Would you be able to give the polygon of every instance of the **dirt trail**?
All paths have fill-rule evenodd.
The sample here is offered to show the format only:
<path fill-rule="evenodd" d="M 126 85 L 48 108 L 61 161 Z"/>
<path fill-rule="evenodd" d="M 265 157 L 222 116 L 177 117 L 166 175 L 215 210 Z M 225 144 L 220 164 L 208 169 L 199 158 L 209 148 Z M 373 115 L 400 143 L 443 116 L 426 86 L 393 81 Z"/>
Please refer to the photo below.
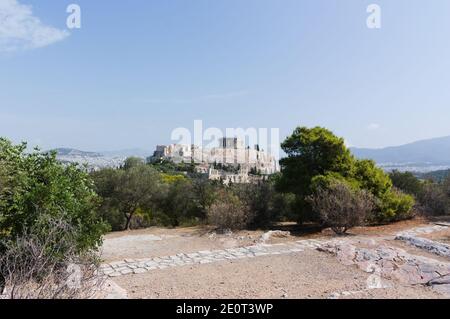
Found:
<path fill-rule="evenodd" d="M 274 257 L 262 257 L 211 264 L 158 270 L 144 274 L 119 277 L 113 280 L 127 290 L 130 298 L 142 298 L 146 299 L 157 298 L 286 298 L 332 298 L 338 295 L 345 298 L 443 298 L 438 294 L 425 287 L 407 287 L 397 286 L 387 289 L 366 290 L 369 275 L 353 267 L 348 267 L 341 264 L 334 258 L 314 250 L 310 250 L 299 253 Z"/>
<path fill-rule="evenodd" d="M 371 275 L 355 266 L 346 266 L 333 256 L 315 250 L 317 246 L 336 239 L 329 231 L 300 237 L 293 235 L 280 238 L 272 238 L 263 246 L 260 242 L 262 231 L 217 235 L 209 229 L 195 227 L 191 228 L 169 230 L 157 228 L 107 235 L 103 248 L 103 257 L 107 263 L 104 269 L 120 287 L 126 290 L 130 298 L 442 298 L 446 296 L 422 285 L 403 285 L 391 280 L 387 280 L 388 285 L 381 289 L 368 289 Z M 420 219 L 381 227 L 363 228 L 355 228 L 347 239 L 353 241 L 357 239 L 380 241 L 390 246 L 405 249 L 412 254 L 433 257 L 428 253 L 394 240 L 395 234 L 426 225 Z M 440 261 L 444 261 L 441 257 L 434 258 Z"/>
<path fill-rule="evenodd" d="M 102 259 L 106 262 L 116 261 L 131 258 L 135 259 L 175 255 L 178 253 L 190 253 L 203 250 L 207 250 L 226 249 L 245 246 L 253 244 L 264 233 L 260 231 L 252 232 L 240 232 L 236 234 L 228 235 L 217 235 L 211 232 L 209 228 L 193 227 L 192 228 L 172 229 L 151 228 L 143 230 L 114 233 L 110 234 L 105 237 L 104 244 L 102 248 Z"/>

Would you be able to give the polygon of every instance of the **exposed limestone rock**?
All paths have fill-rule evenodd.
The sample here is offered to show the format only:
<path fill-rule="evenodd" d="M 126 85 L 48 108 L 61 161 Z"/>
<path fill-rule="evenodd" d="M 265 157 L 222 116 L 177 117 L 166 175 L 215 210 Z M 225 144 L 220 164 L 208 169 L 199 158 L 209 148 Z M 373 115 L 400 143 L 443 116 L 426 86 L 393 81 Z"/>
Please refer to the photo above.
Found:
<path fill-rule="evenodd" d="M 434 285 L 439 285 L 450 284 L 450 275 L 445 275 L 447 276 L 444 276 L 434 279 L 429 282 L 429 284 Z"/>
<path fill-rule="evenodd" d="M 337 242 L 325 244 L 318 249 L 335 255 L 342 264 L 349 265 L 356 265 L 362 270 L 371 273 L 380 278 L 393 279 L 403 284 L 413 285 L 420 284 L 433 286 L 433 288 L 438 287 L 440 292 L 445 291 L 445 286 L 450 275 L 450 263 L 441 262 L 430 258 L 420 256 L 412 255 L 401 249 L 382 245 L 376 248 L 366 248 L 358 247 L 349 242 Z"/>
<path fill-rule="evenodd" d="M 443 243 L 438 242 L 423 238 L 411 236 L 403 235 L 397 235 L 396 240 L 406 241 L 405 242 L 411 245 L 428 251 L 437 255 L 438 255 L 450 258 L 450 246 Z"/>
<path fill-rule="evenodd" d="M 128 299 L 128 296 L 127 291 L 111 280 L 106 280 L 103 284 L 100 291 L 96 294 L 95 298 L 98 299 Z"/>
<path fill-rule="evenodd" d="M 444 276 L 431 280 L 428 284 L 441 293 L 450 296 L 450 275 L 445 275 L 447 276 Z"/>
<path fill-rule="evenodd" d="M 263 243 L 267 242 L 269 240 L 273 237 L 278 238 L 287 238 L 292 234 L 288 231 L 283 231 L 278 230 L 274 231 L 269 231 L 263 234 L 258 241 L 258 242 Z"/>

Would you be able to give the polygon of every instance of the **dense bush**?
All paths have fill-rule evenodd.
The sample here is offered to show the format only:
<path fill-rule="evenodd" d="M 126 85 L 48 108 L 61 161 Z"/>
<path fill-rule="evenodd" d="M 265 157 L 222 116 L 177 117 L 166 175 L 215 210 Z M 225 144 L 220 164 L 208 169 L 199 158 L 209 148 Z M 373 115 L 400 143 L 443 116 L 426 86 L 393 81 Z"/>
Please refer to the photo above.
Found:
<path fill-rule="evenodd" d="M 314 210 L 319 214 L 322 221 L 326 226 L 331 227 L 334 232 L 338 234 L 343 234 L 353 227 L 363 225 L 369 217 L 374 208 L 374 198 L 372 194 L 365 190 L 356 189 L 344 181 L 335 180 L 326 186 L 321 186 L 316 189 L 313 194 L 308 197 L 308 200 L 311 204 Z"/>
<path fill-rule="evenodd" d="M 446 193 L 444 188 L 442 184 L 428 183 L 424 185 L 423 190 L 419 196 L 419 208 L 422 213 L 426 215 L 432 216 L 436 216 L 445 215 L 450 213 L 450 196 Z"/>
<path fill-rule="evenodd" d="M 231 189 L 234 193 L 252 212 L 252 219 L 248 221 L 248 226 L 252 228 L 265 228 L 269 227 L 274 223 L 286 217 L 291 217 L 292 202 L 289 197 L 283 194 L 276 192 L 273 181 L 261 181 L 260 182 L 251 184 L 242 184 L 232 185 Z"/>
<path fill-rule="evenodd" d="M 373 222 L 381 223 L 385 223 L 403 220 L 412 218 L 414 215 L 413 207 L 415 203 L 414 198 L 410 195 L 402 193 L 401 191 L 396 189 L 392 189 L 391 191 L 387 192 L 377 199 L 376 203 L 377 209 L 376 207 L 375 213 L 372 219 Z"/>
<path fill-rule="evenodd" d="M 128 170 L 135 167 L 144 165 L 144 161 L 142 158 L 136 157 L 130 157 L 126 159 L 123 165 L 123 169 Z"/>
<path fill-rule="evenodd" d="M 395 170 L 389 174 L 394 186 L 402 191 L 415 196 L 418 197 L 424 192 L 425 183 L 421 181 L 415 176 L 410 172 L 402 172 Z"/>
<path fill-rule="evenodd" d="M 447 196 L 448 197 L 450 198 L 450 175 L 448 176 L 444 179 L 442 183 L 442 187 L 444 192 Z"/>
<path fill-rule="evenodd" d="M 100 245 L 102 234 L 108 229 L 106 224 L 101 221 L 96 214 L 99 200 L 93 189 L 93 185 L 87 174 L 75 165 L 62 165 L 56 159 L 54 154 L 46 154 L 35 151 L 30 153 L 26 153 L 26 144 L 15 145 L 4 139 L 0 139 L 0 290 L 8 283 L 16 283 L 16 278 L 35 281 L 44 278 L 48 275 L 43 267 L 39 268 L 32 262 L 32 258 L 45 258 L 46 263 L 53 265 L 55 270 L 62 271 L 61 265 L 67 263 L 70 257 L 74 263 L 77 257 L 95 250 Z M 26 264 L 22 265 L 14 265 L 11 258 L 19 258 L 31 261 Z M 40 254 L 33 257 L 29 244 L 33 244 Z M 23 242 L 27 239 L 33 240 L 33 242 Z M 16 255 L 19 250 L 22 255 Z M 22 273 L 27 274 L 26 279 Z"/>
<path fill-rule="evenodd" d="M 188 173 L 188 174 L 192 175 L 196 175 L 195 168 L 195 164 L 191 163 L 175 163 L 171 161 L 167 160 L 159 160 L 157 161 L 149 161 L 148 165 L 150 165 L 157 170 L 163 173 L 170 174 Z"/>
<path fill-rule="evenodd" d="M 93 185 L 87 173 L 73 165 L 62 165 L 56 159 L 54 154 L 44 154 L 37 151 L 29 153 L 26 152 L 26 144 L 15 145 L 4 139 L 0 139 L 0 165 L 1 169 L 0 176 L 0 241 L 13 240 L 22 235 L 24 230 L 35 227 L 43 232 L 50 227 L 46 221 L 57 219 L 63 220 L 74 229 L 74 243 L 79 251 L 95 247 L 101 243 L 101 236 L 107 229 L 106 225 L 96 215 L 99 199 L 93 189 Z"/>
<path fill-rule="evenodd" d="M 416 174 L 420 179 L 425 180 L 434 181 L 432 182 L 440 183 L 444 181 L 449 178 L 450 178 L 450 169 L 445 169 L 447 170 L 440 170 L 424 173 L 416 173 Z"/>
<path fill-rule="evenodd" d="M 445 215 L 450 213 L 450 177 L 444 178 L 441 180 L 436 181 L 432 180 L 420 180 L 411 173 L 407 172 L 401 173 L 403 172 L 393 171 L 390 176 L 395 186 L 407 193 L 415 196 L 417 200 L 417 207 L 418 211 L 425 215 L 433 215 L 431 216 Z"/>
<path fill-rule="evenodd" d="M 354 162 L 353 173 L 351 177 L 358 182 L 360 188 L 369 191 L 371 194 L 380 199 L 387 194 L 390 193 L 393 185 L 391 180 L 389 177 L 383 170 L 376 166 L 375 162 L 371 160 L 360 160 L 354 159 L 353 164 Z"/>
<path fill-rule="evenodd" d="M 209 224 L 216 226 L 220 231 L 231 230 L 238 230 L 246 228 L 253 217 L 252 212 L 238 197 L 230 191 L 224 189 L 219 192 L 218 196 L 211 206 L 208 209 L 207 217 Z"/>
<path fill-rule="evenodd" d="M 223 188 L 225 186 L 215 181 L 211 181 L 204 177 L 199 178 L 194 178 L 192 181 L 192 188 L 195 195 L 195 201 L 197 206 L 198 212 L 197 210 L 198 217 L 204 220 L 206 219 L 207 211 L 217 197 L 218 190 Z"/>
<path fill-rule="evenodd" d="M 190 224 L 190 220 L 196 217 L 200 217 L 199 210 L 197 205 L 194 191 L 191 180 L 181 175 L 165 175 L 163 179 L 165 184 L 163 198 L 158 208 L 160 212 L 164 213 L 168 218 L 170 222 L 170 226 L 175 227 L 185 224 Z"/>

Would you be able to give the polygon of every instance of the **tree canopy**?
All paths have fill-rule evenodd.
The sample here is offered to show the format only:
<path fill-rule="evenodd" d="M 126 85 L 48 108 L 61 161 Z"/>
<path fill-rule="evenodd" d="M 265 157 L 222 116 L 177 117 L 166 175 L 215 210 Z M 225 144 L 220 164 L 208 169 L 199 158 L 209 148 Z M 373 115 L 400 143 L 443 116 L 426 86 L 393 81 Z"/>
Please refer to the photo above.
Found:
<path fill-rule="evenodd" d="M 409 214 L 415 201 L 412 197 L 393 190 L 392 182 L 388 175 L 381 169 L 377 167 L 373 161 L 356 159 L 345 145 L 344 140 L 336 136 L 330 131 L 321 127 L 308 128 L 299 126 L 282 144 L 282 148 L 288 156 L 280 161 L 282 172 L 281 176 L 277 179 L 277 186 L 281 191 L 293 193 L 297 199 L 297 207 L 299 214 L 299 221 L 312 220 L 317 220 L 321 218 L 306 199 L 318 188 L 330 187 L 338 182 L 344 182 L 355 190 L 362 190 L 370 192 L 376 199 L 377 204 L 372 217 L 379 222 L 395 220 L 397 218 L 403 218 Z"/>
<path fill-rule="evenodd" d="M 106 169 L 93 173 L 92 176 L 95 181 L 96 192 L 103 198 L 102 205 L 100 209 L 101 215 L 110 220 L 113 219 L 113 228 L 116 229 L 123 227 L 125 229 L 130 229 L 132 218 L 139 210 L 148 210 L 153 208 L 161 193 L 161 176 L 157 170 L 150 166 L 133 159 L 127 161 L 122 169 Z M 120 226 L 124 220 L 125 223 Z"/>

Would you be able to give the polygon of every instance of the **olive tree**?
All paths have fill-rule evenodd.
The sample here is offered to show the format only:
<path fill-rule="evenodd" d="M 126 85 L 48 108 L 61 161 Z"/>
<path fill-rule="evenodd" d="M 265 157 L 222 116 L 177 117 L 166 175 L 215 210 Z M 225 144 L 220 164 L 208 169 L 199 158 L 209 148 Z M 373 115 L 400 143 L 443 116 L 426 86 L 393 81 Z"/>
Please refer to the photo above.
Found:
<path fill-rule="evenodd" d="M 95 182 L 95 186 L 98 193 L 102 199 L 102 203 L 100 209 L 100 215 L 109 220 L 114 219 L 112 223 L 114 229 L 121 227 L 126 230 L 130 230 L 132 219 L 139 210 L 146 210 L 154 208 L 160 200 L 162 183 L 161 182 L 161 176 L 158 171 L 149 165 L 141 164 L 131 165 L 126 168 L 115 170 L 111 169 L 107 169 L 97 172 L 92 175 Z"/>

